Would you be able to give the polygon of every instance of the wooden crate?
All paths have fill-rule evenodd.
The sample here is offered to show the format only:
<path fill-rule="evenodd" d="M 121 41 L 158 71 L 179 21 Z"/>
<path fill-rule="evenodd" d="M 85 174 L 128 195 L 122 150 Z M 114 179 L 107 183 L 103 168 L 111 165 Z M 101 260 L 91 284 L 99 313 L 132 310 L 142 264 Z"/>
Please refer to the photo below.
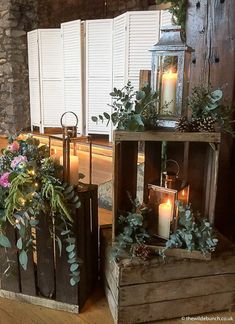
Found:
<path fill-rule="evenodd" d="M 132 209 L 131 203 L 127 194 L 128 191 L 134 199 L 136 197 L 137 185 L 137 171 L 138 149 L 140 143 L 144 143 L 144 160 L 143 201 L 148 203 L 148 184 L 160 185 L 161 171 L 161 159 L 162 141 L 167 142 L 168 152 L 168 159 L 174 159 L 180 164 L 180 178 L 187 180 L 190 185 L 190 194 L 189 201 L 193 204 L 193 209 L 198 210 L 204 214 L 209 220 L 212 225 L 214 222 L 214 215 L 216 199 L 219 149 L 221 138 L 221 133 L 188 133 L 151 131 L 141 132 L 115 131 L 114 135 L 113 156 L 114 154 L 113 177 L 113 240 L 117 234 L 116 225 L 119 211 L 128 211 Z"/>
<path fill-rule="evenodd" d="M 108 300 L 109 306 L 114 319 L 115 323 L 146 323 L 152 321 L 174 318 L 224 310 L 232 310 L 235 305 L 235 246 L 230 242 L 224 238 L 220 237 L 220 243 L 217 251 L 210 261 L 183 259 L 168 257 L 165 262 L 156 257 L 150 261 L 146 262 L 137 259 L 127 260 L 123 260 L 119 263 L 110 260 L 111 238 L 111 228 L 101 228 L 101 254 L 106 296 Z"/>
<path fill-rule="evenodd" d="M 43 306 L 74 312 L 78 312 L 84 304 L 91 291 L 98 279 L 98 218 L 97 189 L 97 185 L 91 185 L 78 193 L 81 202 L 81 206 L 73 216 L 74 220 L 72 230 L 77 240 L 77 249 L 79 257 L 84 261 L 81 267 L 80 280 L 79 285 L 72 287 L 69 282 L 69 267 L 65 247 L 62 248 L 62 256 L 60 257 L 58 252 L 57 245 L 50 236 L 48 229 L 46 217 L 42 217 L 40 221 L 39 229 L 36 234 L 36 242 L 37 256 L 35 261 L 32 254 L 29 257 L 28 267 L 26 271 L 19 266 L 17 250 L 15 247 L 16 239 L 16 232 L 10 225 L 7 230 L 13 247 L 7 250 L 7 255 L 4 249 L 0 249 L 0 297 L 16 299 Z M 3 273 L 4 260 L 7 256 L 14 261 L 12 271 L 10 277 L 6 277 Z"/>

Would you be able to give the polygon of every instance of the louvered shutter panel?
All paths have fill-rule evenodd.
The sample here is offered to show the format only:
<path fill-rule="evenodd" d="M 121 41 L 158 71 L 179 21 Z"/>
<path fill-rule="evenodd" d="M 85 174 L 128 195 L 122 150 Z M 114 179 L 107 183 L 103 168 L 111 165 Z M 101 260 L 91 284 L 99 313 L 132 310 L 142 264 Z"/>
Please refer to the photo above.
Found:
<path fill-rule="evenodd" d="M 127 48 L 127 35 L 126 31 L 127 25 L 127 14 L 123 14 L 113 19 L 113 24 L 113 87 L 120 89 L 124 86 L 127 80 L 126 69 L 127 62 L 126 58 Z"/>
<path fill-rule="evenodd" d="M 110 134 L 111 130 L 111 122 L 107 128 L 105 123 L 100 122 L 97 124 L 91 120 L 91 117 L 101 115 L 105 112 L 110 113 L 111 109 L 108 105 L 112 102 L 109 94 L 112 90 L 112 39 L 113 19 L 103 19 L 101 20 L 91 20 L 85 22 L 86 44 L 86 110 L 87 116 L 86 120 L 87 124 L 87 133 L 104 134 Z"/>
<path fill-rule="evenodd" d="M 71 111 L 75 113 L 78 117 L 79 122 L 78 127 L 78 131 L 83 134 L 83 122 L 82 99 L 82 68 L 81 37 L 81 20 L 77 20 L 61 24 L 62 39 L 63 45 L 63 60 L 64 94 L 64 99 L 65 111 Z M 74 125 L 74 116 L 67 114 L 65 120 L 67 124 Z"/>
<path fill-rule="evenodd" d="M 140 12 L 131 12 L 127 13 L 128 17 L 128 25 L 127 29 L 128 37 L 128 54 L 127 79 L 131 81 L 133 86 L 135 90 L 139 90 L 139 76 L 140 70 L 151 70 L 151 55 L 150 48 L 158 41 L 159 37 L 160 11 L 142 11 Z"/>
<path fill-rule="evenodd" d="M 41 116 L 40 93 L 40 85 L 39 80 L 40 76 L 39 71 L 39 63 L 38 40 L 38 32 L 39 31 L 36 30 L 32 31 L 27 34 L 28 56 L 29 81 L 30 103 L 30 109 L 31 127 L 32 131 L 34 126 L 41 127 Z"/>
<path fill-rule="evenodd" d="M 173 27 L 172 20 L 172 14 L 167 10 L 162 10 L 161 13 L 161 21 L 160 25 L 161 29 L 163 27 L 172 25 Z"/>
<path fill-rule="evenodd" d="M 41 103 L 42 119 L 43 127 L 60 127 L 60 117 L 64 111 L 63 93 L 62 66 L 62 48 L 61 33 L 60 29 L 38 29 L 39 39 L 40 63 L 40 72 L 41 94 Z"/>

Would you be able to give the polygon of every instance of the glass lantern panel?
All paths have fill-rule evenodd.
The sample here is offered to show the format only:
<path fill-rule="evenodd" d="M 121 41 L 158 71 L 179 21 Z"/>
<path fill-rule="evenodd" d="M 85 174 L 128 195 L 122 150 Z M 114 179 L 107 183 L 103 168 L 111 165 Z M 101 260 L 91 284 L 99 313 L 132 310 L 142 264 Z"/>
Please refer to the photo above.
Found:
<path fill-rule="evenodd" d="M 155 216 L 157 225 L 156 235 L 164 239 L 168 239 L 174 227 L 175 217 L 175 205 L 176 195 L 177 191 L 153 185 L 149 185 L 149 203 L 148 205 L 152 212 Z"/>
<path fill-rule="evenodd" d="M 159 56 L 158 60 L 159 60 L 157 65 L 158 67 L 156 76 L 157 78 L 156 82 L 157 86 L 157 90 L 159 93 L 159 111 L 162 116 L 171 116 L 176 114 L 176 92 L 177 88 L 178 70 L 178 56 L 168 55 L 163 56 Z"/>
<path fill-rule="evenodd" d="M 178 196 L 177 199 L 185 205 L 187 205 L 189 201 L 189 193 L 190 187 L 191 186 L 187 185 L 178 192 Z"/>

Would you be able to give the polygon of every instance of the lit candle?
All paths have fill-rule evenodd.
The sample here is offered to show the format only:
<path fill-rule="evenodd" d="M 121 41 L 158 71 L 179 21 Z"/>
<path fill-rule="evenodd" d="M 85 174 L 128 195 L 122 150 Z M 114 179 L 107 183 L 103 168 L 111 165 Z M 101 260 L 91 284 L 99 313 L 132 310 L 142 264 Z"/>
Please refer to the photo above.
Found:
<path fill-rule="evenodd" d="M 163 238 L 168 239 L 170 234 L 170 223 L 173 217 L 173 213 L 172 204 L 171 205 L 169 198 L 166 203 L 163 203 L 159 205 L 158 222 L 158 235 Z"/>
<path fill-rule="evenodd" d="M 79 161 L 78 156 L 70 155 L 70 172 L 69 183 L 72 185 L 77 185 L 79 180 Z M 61 156 L 60 159 L 60 165 L 63 165 L 63 156 Z"/>
<path fill-rule="evenodd" d="M 177 77 L 177 73 L 173 73 L 170 69 L 168 72 L 162 74 L 162 81 L 161 100 L 161 104 L 162 106 L 166 104 L 167 104 L 167 106 L 163 108 L 164 113 L 175 113 L 175 107 L 176 91 Z"/>

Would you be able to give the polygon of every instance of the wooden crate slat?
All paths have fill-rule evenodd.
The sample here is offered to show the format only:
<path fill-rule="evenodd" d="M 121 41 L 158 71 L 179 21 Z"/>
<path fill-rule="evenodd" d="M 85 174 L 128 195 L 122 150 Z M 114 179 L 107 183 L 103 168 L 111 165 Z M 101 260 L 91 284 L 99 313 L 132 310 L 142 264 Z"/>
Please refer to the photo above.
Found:
<path fill-rule="evenodd" d="M 91 292 L 92 288 L 92 269 L 90 268 L 92 265 L 92 252 L 91 254 L 92 248 L 92 243 L 91 224 L 91 208 L 90 197 L 90 193 L 87 193 L 85 199 L 84 204 L 84 208 L 86 212 L 85 215 L 85 230 L 86 250 L 86 254 L 85 263 L 87 275 L 86 289 L 87 295 Z"/>
<path fill-rule="evenodd" d="M 129 323 L 141 323 L 155 320 L 175 318 L 184 316 L 207 313 L 208 311 L 213 312 L 223 310 L 228 310 L 233 302 L 234 298 L 234 292 L 227 292 L 225 293 L 213 294 L 206 296 L 202 296 L 176 300 L 154 303 L 131 306 L 123 307 L 118 308 L 118 323 L 122 324 Z"/>
<path fill-rule="evenodd" d="M 167 281 L 155 283 L 150 283 L 139 285 L 124 286 L 120 288 L 119 295 L 120 293 L 119 306 L 125 306 L 141 304 L 150 303 L 167 300 L 181 299 L 186 298 L 198 296 L 203 296 L 212 294 L 217 293 L 222 293 L 226 292 L 235 291 L 235 273 L 231 274 L 219 275 L 210 276 Z M 135 297 L 133 300 L 133 295 Z"/>
<path fill-rule="evenodd" d="M 11 243 L 12 247 L 7 249 L 5 252 L 5 249 L 0 249 L 1 256 L 1 260 L 2 258 L 4 263 L 3 263 L 1 267 L 1 280 L 0 285 L 1 289 L 2 289 L 14 292 L 20 292 L 20 281 L 19 270 L 18 255 L 16 247 L 16 236 L 15 229 L 9 224 L 8 223 L 6 230 L 6 235 Z M 9 275 L 4 275 L 4 272 L 7 266 L 8 265 L 4 262 L 7 258 L 12 261 L 11 264 L 11 268 L 8 274 Z"/>
<path fill-rule="evenodd" d="M 28 252 L 28 259 L 27 270 L 24 270 L 21 266 L 19 267 L 20 271 L 21 292 L 23 294 L 25 294 L 31 296 L 36 296 L 36 278 L 35 267 L 33 258 L 33 254 L 32 252 Z"/>
<path fill-rule="evenodd" d="M 203 197 L 205 197 L 206 192 L 205 188 L 206 184 L 206 168 L 205 161 L 208 149 L 209 149 L 209 145 L 204 143 L 190 143 L 189 148 L 189 155 L 188 166 L 189 164 L 188 173 L 188 182 L 191 186 L 190 187 L 189 201 L 193 203 L 193 210 L 202 212 L 204 214 L 205 206 Z M 208 182 L 208 185 L 211 186 L 211 183 Z M 208 217 L 208 215 L 203 215 L 203 216 Z"/>
<path fill-rule="evenodd" d="M 78 246 L 78 253 L 79 257 L 83 260 L 84 263 L 80 266 L 80 281 L 78 286 L 79 294 L 79 303 L 80 307 L 83 307 L 87 297 L 87 289 L 86 285 L 87 281 L 86 262 L 85 263 L 86 257 L 86 235 L 85 230 L 81 230 L 83 231 L 79 231 L 79 234 L 77 238 Z M 78 193 L 79 198 L 81 202 L 81 207 L 79 208 L 78 227 L 78 228 L 83 229 L 85 229 L 85 215 L 86 213 L 84 201 L 85 201 L 85 195 L 81 192 L 82 193 Z"/>
<path fill-rule="evenodd" d="M 48 228 L 48 224 L 51 220 L 47 216 L 42 214 L 39 218 L 39 228 L 36 232 L 37 259 L 37 284 L 39 295 L 51 298 L 55 293 L 55 278 L 54 259 L 53 242 Z"/>
<path fill-rule="evenodd" d="M 148 199 L 148 190 L 147 185 L 150 184 L 160 185 L 161 169 L 161 142 L 155 142 L 149 141 L 151 142 L 145 142 L 145 152 L 144 173 L 144 202 L 147 203 Z"/>
<path fill-rule="evenodd" d="M 162 141 L 185 142 L 193 142 L 216 143 L 220 143 L 221 139 L 221 134 L 219 133 L 201 133 L 197 132 L 193 133 L 192 132 L 186 133 L 188 132 L 182 133 L 178 132 L 150 131 L 141 132 L 123 131 L 115 131 L 114 134 L 114 141 Z"/>
<path fill-rule="evenodd" d="M 57 242 L 55 242 L 56 250 L 56 254 L 55 258 L 56 262 L 55 276 L 56 280 L 56 300 L 64 303 L 78 305 L 78 285 L 71 286 L 70 281 L 70 277 L 69 275 L 70 271 L 69 269 L 70 265 L 67 261 L 68 258 L 66 250 L 66 243 L 62 241 L 62 246 L 61 257 L 59 254 L 59 250 Z M 72 234 L 73 232 L 74 237 L 77 237 L 78 226 L 77 225 L 78 211 L 74 209 L 72 215 L 73 223 L 71 228 Z M 77 243 L 76 245 L 76 252 L 77 250 Z"/>
<path fill-rule="evenodd" d="M 98 279 L 98 188 L 99 187 L 95 186 L 94 187 L 90 194 L 91 195 L 90 199 L 91 205 L 91 212 L 92 232 L 92 247 L 93 245 L 92 252 L 92 268 L 91 266 L 92 272 L 92 282 L 93 286 L 94 286 Z"/>
<path fill-rule="evenodd" d="M 128 192 L 134 200 L 136 196 L 137 184 L 137 169 L 138 147 L 138 143 L 136 140 L 134 143 L 128 142 L 114 143 L 114 158 L 113 183 L 113 219 L 117 219 L 119 210 L 130 211 L 133 207 L 131 202 L 128 196 Z M 112 231 L 115 233 L 115 224 Z"/>

